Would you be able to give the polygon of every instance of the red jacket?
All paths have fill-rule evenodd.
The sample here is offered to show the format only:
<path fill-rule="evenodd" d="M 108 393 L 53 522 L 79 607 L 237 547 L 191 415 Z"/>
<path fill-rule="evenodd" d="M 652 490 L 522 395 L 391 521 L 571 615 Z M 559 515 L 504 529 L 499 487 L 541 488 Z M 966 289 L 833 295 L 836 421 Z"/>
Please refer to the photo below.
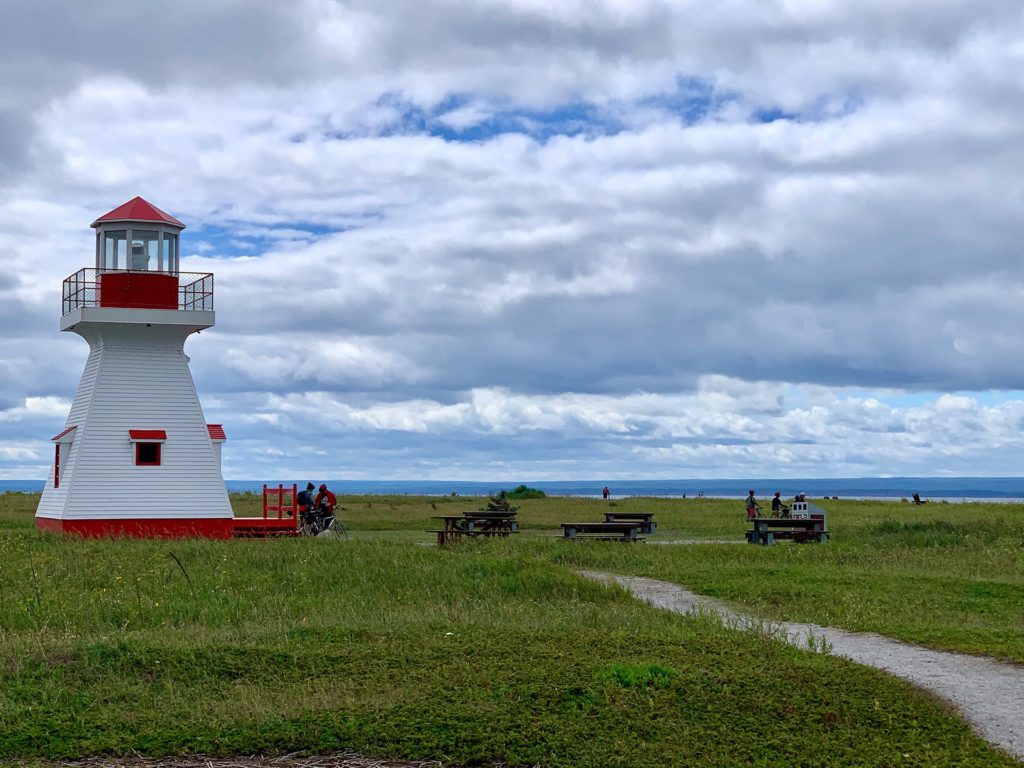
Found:
<path fill-rule="evenodd" d="M 314 509 L 319 509 L 322 501 L 326 499 L 329 509 L 333 510 L 337 503 L 336 496 L 329 490 L 318 492 L 314 502 Z"/>

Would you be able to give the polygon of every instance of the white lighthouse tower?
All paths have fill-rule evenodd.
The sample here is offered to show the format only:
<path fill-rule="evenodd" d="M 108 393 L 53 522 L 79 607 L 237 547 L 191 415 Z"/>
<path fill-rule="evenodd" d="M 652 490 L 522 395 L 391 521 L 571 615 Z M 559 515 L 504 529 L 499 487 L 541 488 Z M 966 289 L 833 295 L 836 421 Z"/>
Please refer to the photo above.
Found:
<path fill-rule="evenodd" d="M 75 331 L 89 343 L 90 352 L 65 429 L 53 438 L 53 463 L 36 514 L 37 528 L 91 536 L 178 537 L 195 536 L 224 538 L 232 536 L 232 513 L 220 469 L 220 447 L 226 436 L 221 425 L 207 425 L 190 372 L 183 342 L 191 335 L 214 325 L 213 274 L 179 273 L 179 235 L 186 225 L 139 197 L 96 219 L 96 267 L 83 269 L 64 280 L 61 331 Z"/>

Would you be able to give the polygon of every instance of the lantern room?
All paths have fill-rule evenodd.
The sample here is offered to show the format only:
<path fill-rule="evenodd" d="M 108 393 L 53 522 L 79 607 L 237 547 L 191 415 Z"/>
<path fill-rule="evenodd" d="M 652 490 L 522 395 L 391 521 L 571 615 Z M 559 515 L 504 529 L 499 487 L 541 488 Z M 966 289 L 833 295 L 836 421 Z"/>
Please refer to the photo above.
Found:
<path fill-rule="evenodd" d="M 96 229 L 96 267 L 100 306 L 133 308 L 178 309 L 179 234 L 186 227 L 182 222 L 138 196 L 131 200 L 97 219 L 91 226 Z"/>
<path fill-rule="evenodd" d="M 177 219 L 152 205 L 141 197 L 136 197 L 94 221 L 91 226 L 96 229 L 96 269 L 103 271 L 147 271 L 177 274 L 179 270 L 178 237 L 185 225 Z"/>

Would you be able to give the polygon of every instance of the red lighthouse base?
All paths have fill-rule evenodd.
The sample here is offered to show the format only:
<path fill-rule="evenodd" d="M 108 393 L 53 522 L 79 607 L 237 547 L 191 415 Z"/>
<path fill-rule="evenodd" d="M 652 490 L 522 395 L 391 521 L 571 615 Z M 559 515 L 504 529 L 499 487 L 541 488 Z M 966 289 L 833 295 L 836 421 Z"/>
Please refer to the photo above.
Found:
<path fill-rule="evenodd" d="M 233 526 L 231 518 L 224 518 L 104 519 L 59 520 L 52 518 L 36 517 L 37 529 L 48 532 L 72 534 L 88 538 L 161 538 L 166 539 L 199 538 L 224 539 L 232 538 Z"/>

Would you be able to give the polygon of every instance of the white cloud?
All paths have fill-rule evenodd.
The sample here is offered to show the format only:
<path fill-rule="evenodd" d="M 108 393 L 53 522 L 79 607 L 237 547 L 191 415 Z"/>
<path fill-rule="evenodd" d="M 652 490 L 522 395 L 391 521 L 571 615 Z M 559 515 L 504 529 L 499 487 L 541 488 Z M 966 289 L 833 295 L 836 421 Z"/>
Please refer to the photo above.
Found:
<path fill-rule="evenodd" d="M 116 3 L 86 12 L 74 2 L 48 11 L 47 36 L 34 35 L 40 12 L 27 6 L 8 14 L 0 34 L 0 328 L 0 437 L 11 445 L 37 438 L 39 421 L 59 428 L 84 361 L 84 344 L 56 334 L 60 280 L 92 261 L 92 218 L 137 193 L 186 220 L 184 268 L 216 272 L 218 327 L 188 342 L 201 398 L 242 436 L 234 449 L 258 466 L 296 425 L 326 420 L 336 441 L 325 454 L 393 476 L 388 460 L 431 473 L 547 461 L 560 473 L 628 465 L 630 473 L 767 471 L 872 473 L 903 465 L 927 473 L 1011 470 L 1019 418 L 1014 404 L 984 405 L 977 392 L 1024 389 L 1022 336 L 1024 204 L 1019 168 L 1024 167 L 1024 13 L 1013 0 L 678 2 L 339 3 L 309 0 L 287 6 L 185 3 L 145 11 L 149 35 L 137 35 L 140 8 Z M 925 406 L 891 406 L 892 393 L 921 393 Z M 473 132 L 473 142 L 445 140 L 442 129 Z M 100 29 L 124 45 L 95 46 Z"/>
<path fill-rule="evenodd" d="M 222 361 L 225 366 L 236 371 L 253 384 L 271 386 L 338 386 L 352 384 L 380 384 L 395 381 L 413 381 L 420 375 L 412 364 L 401 356 L 379 348 L 374 343 L 364 340 L 318 339 L 294 338 L 290 342 L 277 338 L 251 337 L 246 340 L 249 349 L 233 347 L 224 350 Z"/>
<path fill-rule="evenodd" d="M 462 131 L 482 123 L 494 114 L 494 110 L 482 102 L 473 102 L 445 112 L 437 116 L 437 120 L 444 125 L 458 131 Z"/>
<path fill-rule="evenodd" d="M 20 405 L 0 411 L 0 421 L 7 422 L 18 422 L 28 419 L 50 419 L 66 417 L 67 413 L 71 406 L 71 401 L 67 399 L 53 396 L 44 396 L 42 397 L 27 397 Z"/>
<path fill-rule="evenodd" d="M 31 443 L 7 443 L 0 446 L 0 459 L 19 462 L 28 461 L 34 461 L 40 459 L 38 445 Z"/>
<path fill-rule="evenodd" d="M 638 465 L 651 477 L 812 476 L 934 474 L 936 460 L 948 471 L 964 473 L 984 460 L 988 474 L 1010 474 L 1024 446 L 1024 402 L 1016 398 L 985 406 L 975 396 L 932 393 L 914 405 L 896 405 L 840 389 L 746 382 L 709 375 L 692 392 L 664 393 L 530 395 L 501 388 L 469 390 L 450 403 L 424 399 L 385 401 L 361 398 L 359 403 L 323 391 L 273 396 L 248 405 L 255 429 L 244 428 L 238 439 L 259 434 L 269 414 L 291 434 L 316 435 L 315 444 L 288 451 L 296 475 L 311 472 L 390 478 L 491 479 L 497 463 L 507 472 L 537 479 L 562 479 L 573 476 L 636 477 Z M 347 459 L 359 452 L 351 445 L 363 445 L 358 466 L 348 466 Z"/>

